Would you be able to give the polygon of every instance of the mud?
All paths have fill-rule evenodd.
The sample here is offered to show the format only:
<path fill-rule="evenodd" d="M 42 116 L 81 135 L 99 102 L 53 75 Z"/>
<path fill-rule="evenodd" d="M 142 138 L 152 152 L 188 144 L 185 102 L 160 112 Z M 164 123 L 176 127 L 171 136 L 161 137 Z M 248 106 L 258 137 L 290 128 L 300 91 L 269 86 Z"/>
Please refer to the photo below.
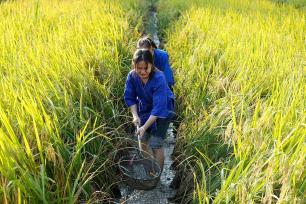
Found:
<path fill-rule="evenodd" d="M 176 194 L 176 190 L 169 187 L 175 175 L 174 171 L 170 169 L 172 162 L 171 157 L 174 147 L 175 142 L 175 138 L 173 133 L 171 126 L 168 131 L 167 137 L 165 141 L 165 145 L 164 149 L 165 153 L 165 160 L 164 169 L 161 175 L 159 184 L 154 189 L 150 190 L 140 190 L 134 189 L 128 186 L 123 182 L 119 185 L 122 197 L 115 203 L 128 204 L 166 204 L 170 204 L 173 202 L 168 201 L 168 198 L 172 198 Z M 142 176 L 144 175 L 139 175 Z"/>
<path fill-rule="evenodd" d="M 169 204 L 173 203 L 169 201 L 168 198 L 173 198 L 177 191 L 169 187 L 176 173 L 170 168 L 172 163 L 171 155 L 173 151 L 175 143 L 175 137 L 173 133 L 173 124 L 171 123 L 167 133 L 167 137 L 165 140 L 164 152 L 165 156 L 164 167 L 163 171 L 161 174 L 160 181 L 154 189 L 150 190 L 140 190 L 134 189 L 128 186 L 123 182 L 119 184 L 120 191 L 121 191 L 122 198 L 115 203 L 128 204 Z M 153 6 L 152 9 L 151 8 L 146 29 L 146 33 L 152 36 L 155 43 L 159 48 L 160 42 L 158 35 L 157 20 L 157 13 Z M 145 173 L 139 168 L 139 174 Z M 144 176 L 143 174 L 138 176 Z"/>

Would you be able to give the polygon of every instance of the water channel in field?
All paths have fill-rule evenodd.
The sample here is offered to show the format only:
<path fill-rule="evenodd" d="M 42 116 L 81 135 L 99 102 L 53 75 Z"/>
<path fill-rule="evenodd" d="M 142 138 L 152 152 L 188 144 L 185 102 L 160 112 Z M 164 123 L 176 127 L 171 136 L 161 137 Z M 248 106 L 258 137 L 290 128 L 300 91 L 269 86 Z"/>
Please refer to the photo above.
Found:
<path fill-rule="evenodd" d="M 165 140 L 164 152 L 165 156 L 164 168 L 161 174 L 160 181 L 154 189 L 150 190 L 140 190 L 134 189 L 123 182 L 120 183 L 119 186 L 121 193 L 121 199 L 117 201 L 117 203 L 134 204 L 168 204 L 172 203 L 167 199 L 175 196 L 176 190 L 169 187 L 175 175 L 175 171 L 171 169 L 172 162 L 171 155 L 173 151 L 175 143 L 175 137 L 173 133 L 173 127 L 172 123 L 171 123 L 167 133 L 167 136 Z M 147 34 L 149 34 L 153 39 L 158 48 L 160 44 L 160 40 L 158 36 L 158 29 L 157 24 L 158 26 L 157 14 L 156 9 L 152 6 L 150 13 L 147 20 L 145 28 Z"/>

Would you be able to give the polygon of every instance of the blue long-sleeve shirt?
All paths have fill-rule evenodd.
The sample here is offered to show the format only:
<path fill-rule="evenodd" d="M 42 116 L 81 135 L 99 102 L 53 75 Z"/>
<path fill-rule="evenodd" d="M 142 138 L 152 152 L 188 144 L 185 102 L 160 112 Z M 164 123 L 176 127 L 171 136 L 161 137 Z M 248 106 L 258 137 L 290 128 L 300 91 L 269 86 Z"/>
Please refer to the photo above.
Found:
<path fill-rule="evenodd" d="M 169 56 L 167 52 L 163 50 L 159 49 L 154 49 L 154 62 L 153 62 L 155 67 L 156 67 L 160 70 L 164 72 L 167 82 L 169 86 L 173 86 L 174 85 L 174 81 L 173 72 L 170 66 L 169 61 Z"/>
<path fill-rule="evenodd" d="M 146 84 L 143 84 L 140 77 L 136 73 L 134 70 L 128 74 L 125 86 L 124 97 L 125 102 L 129 107 L 135 104 L 137 105 L 137 111 L 141 121 L 142 126 L 148 119 L 151 114 L 160 118 L 169 118 L 173 117 L 174 111 L 174 94 L 169 88 L 166 81 L 165 76 L 161 71 L 157 71 L 153 72 Z"/>

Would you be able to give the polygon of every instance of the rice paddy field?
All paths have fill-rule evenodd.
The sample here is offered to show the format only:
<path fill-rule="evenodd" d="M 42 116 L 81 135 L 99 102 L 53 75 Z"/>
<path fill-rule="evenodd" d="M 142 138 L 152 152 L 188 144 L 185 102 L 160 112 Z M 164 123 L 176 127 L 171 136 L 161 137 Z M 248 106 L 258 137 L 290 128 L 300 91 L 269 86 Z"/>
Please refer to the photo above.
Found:
<path fill-rule="evenodd" d="M 159 0 L 86 0 L 55 1 L 41 0 L 0 1 L 0 166 L 0 203 L 108 203 L 113 196 L 113 190 L 116 186 L 117 173 L 114 153 L 126 132 L 125 126 L 131 119 L 123 100 L 123 92 L 126 75 L 131 68 L 131 60 L 137 40 L 143 31 L 143 21 L 151 4 L 156 4 L 159 30 L 165 43 L 165 49 L 169 52 L 176 82 L 174 90 L 177 100 L 177 112 L 180 118 L 175 155 L 180 155 L 178 169 L 184 166 L 189 170 L 183 173 L 183 178 L 193 177 L 190 183 L 183 179 L 177 194 L 178 201 L 182 203 L 306 203 L 306 28 L 306 3 L 302 0 L 281 0 L 277 1 L 259 0 Z"/>
<path fill-rule="evenodd" d="M 306 187 L 306 108 L 306 33 L 305 2 L 301 1 L 282 2 L 272 1 L 261 1 L 223 0 L 213 1 L 197 0 L 191 1 L 171 0 L 158 2 L 159 21 L 167 42 L 166 47 L 170 54 L 175 71 L 176 81 L 175 90 L 178 102 L 178 112 L 183 117 L 177 137 L 183 142 L 177 151 L 185 154 L 189 163 L 193 165 L 194 191 L 189 193 L 191 202 L 199 203 L 305 203 Z"/>
<path fill-rule="evenodd" d="M 0 103 L 0 203 L 74 203 L 84 200 L 91 202 L 98 199 L 102 200 L 111 197 L 110 190 L 114 175 L 111 163 L 112 158 L 109 154 L 114 150 L 114 137 L 119 136 L 118 129 L 126 120 L 122 113 L 124 111 L 121 95 L 123 90 L 126 73 L 130 70 L 130 58 L 135 41 L 139 36 L 138 30 L 141 26 L 141 17 L 138 11 L 142 3 L 134 0 L 122 1 L 93 0 L 83 1 L 76 0 L 66 1 L 29 0 L 25 1 L 0 1 L 0 30 L 1 34 L 0 47 L 0 88 L 1 92 Z M 101 192 L 94 197 L 94 186 Z"/>

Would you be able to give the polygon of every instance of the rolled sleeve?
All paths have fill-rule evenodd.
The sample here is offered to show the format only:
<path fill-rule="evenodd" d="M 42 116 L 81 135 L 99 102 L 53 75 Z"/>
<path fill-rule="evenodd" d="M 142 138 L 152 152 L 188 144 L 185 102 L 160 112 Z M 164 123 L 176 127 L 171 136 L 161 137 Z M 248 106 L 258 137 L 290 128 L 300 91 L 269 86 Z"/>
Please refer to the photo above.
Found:
<path fill-rule="evenodd" d="M 156 83 L 156 87 L 154 88 L 153 97 L 153 108 L 151 112 L 151 115 L 153 115 L 159 118 L 167 118 L 168 114 L 167 107 L 167 86 L 166 81 L 164 75 L 160 75 L 164 78 L 160 78 Z"/>
<path fill-rule="evenodd" d="M 137 99 L 135 86 L 132 81 L 133 80 L 130 72 L 127 77 L 126 84 L 125 83 L 124 98 L 125 102 L 128 107 L 133 106 L 131 105 L 137 104 Z"/>

